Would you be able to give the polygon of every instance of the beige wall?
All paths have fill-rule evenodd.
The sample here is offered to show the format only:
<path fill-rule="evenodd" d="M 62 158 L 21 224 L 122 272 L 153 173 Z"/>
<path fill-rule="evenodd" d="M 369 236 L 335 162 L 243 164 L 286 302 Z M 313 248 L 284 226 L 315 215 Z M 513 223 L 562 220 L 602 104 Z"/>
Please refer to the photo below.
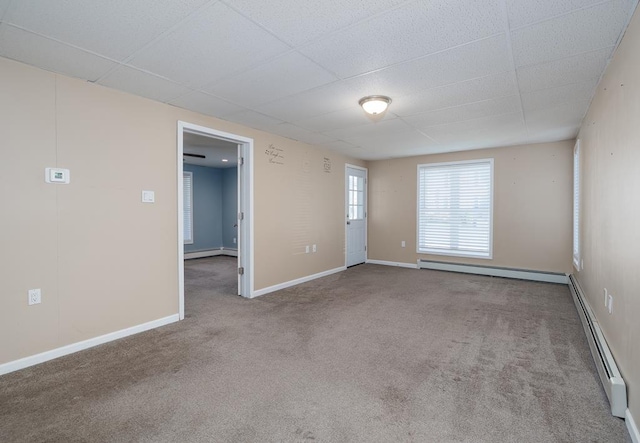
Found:
<path fill-rule="evenodd" d="M 640 424 L 640 271 L 640 116 L 640 13 L 636 13 L 601 82 L 579 133 L 582 162 L 582 210 L 581 237 L 584 268 L 577 277 L 599 322 L 628 387 L 629 409 L 636 423 Z M 613 314 L 609 314 L 604 305 L 603 288 L 613 294 Z"/>
<path fill-rule="evenodd" d="M 418 258 L 461 263 L 469 263 L 556 272 L 571 272 L 571 233 L 572 153 L 573 141 L 478 150 L 369 162 L 369 229 L 368 233 L 369 259 L 374 259 L 415 264 Z M 494 158 L 494 199 L 493 260 L 477 259 L 416 253 L 417 169 L 418 164 L 468 160 L 482 158 Z M 406 248 L 401 247 L 402 240 L 406 241 Z"/>
<path fill-rule="evenodd" d="M 254 139 L 255 290 L 344 266 L 344 162 L 364 164 L 335 153 L 238 125 L 51 73 L 0 58 L 0 132 L 2 139 L 0 170 L 0 204 L 2 208 L 0 236 L 0 364 L 178 313 L 176 130 L 178 119 Z M 44 184 L 44 168 L 54 166 L 71 169 L 71 185 Z M 284 165 L 271 164 L 264 152 L 271 143 L 284 151 Z M 42 305 L 27 306 L 27 289 L 42 288 Z M 141 204 L 141 190 L 155 190 L 156 204 Z M 318 244 L 317 254 L 303 254 L 305 244 Z M 324 172 L 325 157 L 331 159 L 331 173 Z"/>

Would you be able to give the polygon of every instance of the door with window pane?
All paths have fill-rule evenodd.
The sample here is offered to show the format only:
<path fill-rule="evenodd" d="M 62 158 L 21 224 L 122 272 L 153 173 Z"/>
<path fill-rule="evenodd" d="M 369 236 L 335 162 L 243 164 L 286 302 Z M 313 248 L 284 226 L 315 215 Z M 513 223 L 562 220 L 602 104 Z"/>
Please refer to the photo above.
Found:
<path fill-rule="evenodd" d="M 348 166 L 346 170 L 346 222 L 347 226 L 346 233 L 346 265 L 351 266 L 366 262 L 366 170 Z"/>

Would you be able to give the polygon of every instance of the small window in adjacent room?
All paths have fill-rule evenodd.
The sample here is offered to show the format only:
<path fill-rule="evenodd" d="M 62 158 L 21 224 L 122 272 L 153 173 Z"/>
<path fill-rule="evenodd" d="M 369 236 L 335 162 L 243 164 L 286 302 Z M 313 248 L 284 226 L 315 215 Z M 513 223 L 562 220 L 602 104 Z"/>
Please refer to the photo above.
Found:
<path fill-rule="evenodd" d="M 580 269 L 580 220 L 580 141 L 578 140 L 574 148 L 573 169 L 573 263 L 578 272 Z"/>
<path fill-rule="evenodd" d="M 492 213 L 493 185 L 493 158 L 479 160 L 418 165 L 418 236 L 417 253 L 463 256 L 479 258 L 492 258 Z"/>
<path fill-rule="evenodd" d="M 184 244 L 193 244 L 193 176 L 192 172 L 183 172 L 183 226 Z"/>

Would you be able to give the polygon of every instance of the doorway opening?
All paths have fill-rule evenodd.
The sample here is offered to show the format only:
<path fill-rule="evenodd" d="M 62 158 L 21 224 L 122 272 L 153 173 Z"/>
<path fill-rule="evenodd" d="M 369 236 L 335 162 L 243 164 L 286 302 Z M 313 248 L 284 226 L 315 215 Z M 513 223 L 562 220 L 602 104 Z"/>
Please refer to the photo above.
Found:
<path fill-rule="evenodd" d="M 222 281 L 226 282 L 227 290 L 250 299 L 253 293 L 253 257 L 252 188 L 253 173 L 252 164 L 253 140 L 245 137 L 179 121 L 177 138 L 178 226 L 179 314 L 181 320 L 185 315 L 184 299 L 185 289 L 185 260 L 200 259 L 199 265 L 188 264 L 190 270 L 199 269 L 203 272 L 215 265 L 218 272 L 227 272 Z"/>
<path fill-rule="evenodd" d="M 345 168 L 345 208 L 346 216 L 345 237 L 346 241 L 345 256 L 345 266 L 349 267 L 367 262 L 367 178 L 368 170 L 361 167 L 347 164 Z"/>

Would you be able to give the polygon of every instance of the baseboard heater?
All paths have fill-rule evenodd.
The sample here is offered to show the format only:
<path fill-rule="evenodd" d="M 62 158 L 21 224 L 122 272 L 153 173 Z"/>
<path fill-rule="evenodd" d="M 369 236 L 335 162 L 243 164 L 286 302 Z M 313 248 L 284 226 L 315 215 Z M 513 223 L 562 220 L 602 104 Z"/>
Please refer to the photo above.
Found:
<path fill-rule="evenodd" d="M 536 281 L 567 284 L 569 280 L 567 275 L 562 273 L 558 273 L 509 268 L 462 264 L 420 259 L 418 261 L 418 268 L 425 269 L 448 271 L 474 274 L 510 278 Z"/>
<path fill-rule="evenodd" d="M 581 321 L 583 325 L 589 346 L 591 350 L 597 370 L 610 403 L 612 415 L 617 417 L 624 418 L 627 407 L 627 401 L 626 386 L 595 317 L 585 298 L 581 289 L 574 276 L 570 275 L 569 287 Z"/>

